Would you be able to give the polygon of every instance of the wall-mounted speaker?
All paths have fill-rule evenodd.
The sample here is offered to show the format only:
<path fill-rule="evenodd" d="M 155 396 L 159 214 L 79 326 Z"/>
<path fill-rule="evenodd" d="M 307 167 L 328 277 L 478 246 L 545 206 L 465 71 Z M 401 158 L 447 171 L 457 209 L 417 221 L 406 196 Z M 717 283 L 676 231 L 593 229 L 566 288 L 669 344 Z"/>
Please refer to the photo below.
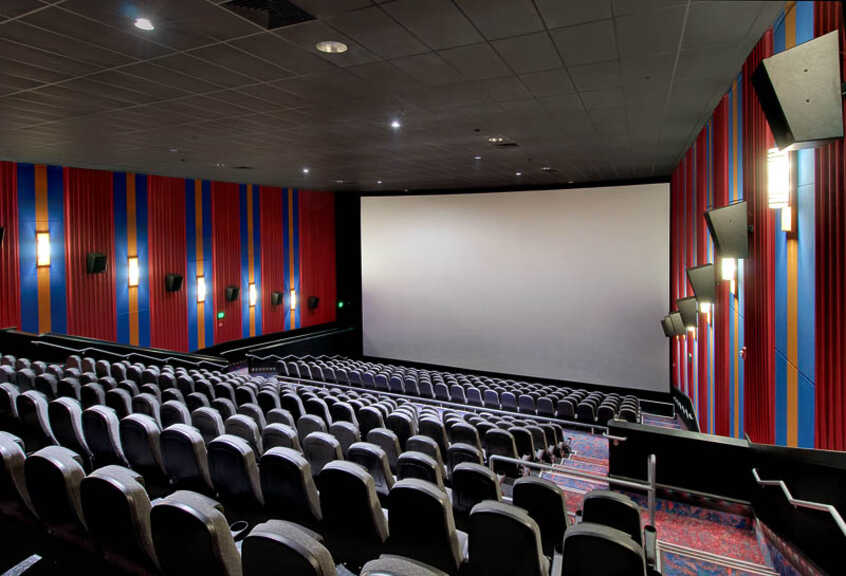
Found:
<path fill-rule="evenodd" d="M 795 149 L 819 146 L 827 141 L 843 137 L 842 97 L 838 30 L 829 33 L 762 60 L 754 72 L 751 81 L 779 149 Z"/>
<path fill-rule="evenodd" d="M 694 297 L 689 297 L 676 300 L 679 313 L 680 313 L 682 322 L 685 327 L 697 327 L 698 311 L 697 299 Z"/>
<path fill-rule="evenodd" d="M 183 281 L 183 276 L 176 274 L 167 274 L 165 280 L 165 286 L 167 292 L 177 292 L 181 289 Z"/>
<path fill-rule="evenodd" d="M 271 302 L 272 306 L 278 306 L 282 304 L 283 302 L 283 294 L 284 293 L 275 291 L 271 293 Z"/>
<path fill-rule="evenodd" d="M 225 297 L 226 301 L 230 302 L 238 300 L 240 290 L 238 286 L 231 285 L 226 287 L 225 292 Z"/>
<path fill-rule="evenodd" d="M 705 219 L 715 243 L 718 254 L 721 258 L 728 258 L 743 259 L 748 258 L 748 237 L 749 231 L 747 221 L 747 201 L 741 201 L 726 206 L 713 209 L 704 213 Z"/>
<path fill-rule="evenodd" d="M 686 269 L 688 279 L 693 289 L 694 294 L 699 302 L 715 303 L 715 297 L 716 275 L 714 264 L 710 263 L 702 266 L 688 268 Z"/>
<path fill-rule="evenodd" d="M 665 337 L 671 337 L 675 335 L 673 323 L 669 314 L 662 319 L 661 324 Z"/>
<path fill-rule="evenodd" d="M 313 310 L 317 308 L 319 304 L 319 297 L 313 296 L 309 296 L 307 300 L 307 303 L 308 309 Z"/>
<path fill-rule="evenodd" d="M 680 312 L 674 312 L 669 315 L 673 326 L 673 330 L 675 335 L 681 335 L 685 334 L 685 327 L 683 322 L 681 316 Z"/>
<path fill-rule="evenodd" d="M 97 252 L 88 252 L 86 259 L 86 270 L 88 274 L 96 274 L 104 272 L 106 268 L 106 258 L 105 254 Z"/>
<path fill-rule="evenodd" d="M 5 227 L 1 226 L 0 227 L 0 246 L 2 245 L 5 235 Z"/>

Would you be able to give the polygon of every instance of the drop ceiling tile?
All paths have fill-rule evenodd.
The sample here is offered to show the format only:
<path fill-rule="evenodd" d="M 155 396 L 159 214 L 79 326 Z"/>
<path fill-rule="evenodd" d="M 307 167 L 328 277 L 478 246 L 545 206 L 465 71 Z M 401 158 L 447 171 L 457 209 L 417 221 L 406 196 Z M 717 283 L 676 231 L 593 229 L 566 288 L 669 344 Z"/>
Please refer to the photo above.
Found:
<path fill-rule="evenodd" d="M 226 44 L 218 44 L 211 46 L 194 50 L 188 54 L 226 68 L 231 71 L 236 71 L 240 75 L 244 75 L 260 81 L 270 81 L 292 76 L 292 72 L 278 67 L 267 61 L 260 59 Z"/>
<path fill-rule="evenodd" d="M 142 78 L 188 92 L 208 92 L 219 88 L 219 85 L 214 85 L 208 82 L 181 73 L 177 70 L 149 62 L 144 62 L 121 68 L 121 73 L 130 75 Z M 167 63 L 176 64 L 176 60 L 172 60 Z"/>
<path fill-rule="evenodd" d="M 372 5 L 371 0 L 294 0 L 293 3 L 314 16 L 320 18 L 325 18 L 350 11 L 368 7 Z"/>
<path fill-rule="evenodd" d="M 10 76 L 35 82 L 40 83 L 56 82 L 70 77 L 70 74 L 57 72 L 52 70 L 0 57 L 0 73 Z"/>
<path fill-rule="evenodd" d="M 620 88 L 611 88 L 613 89 L 581 92 L 580 96 L 588 111 L 592 111 L 604 108 L 622 108 L 625 104 L 623 92 Z"/>
<path fill-rule="evenodd" d="M 0 17 L 9 18 L 19 16 L 35 9 L 44 7 L 44 4 L 37 0 L 5 0 L 0 6 Z"/>
<path fill-rule="evenodd" d="M 383 58 L 393 58 L 426 52 L 429 49 L 405 29 L 388 16 L 379 7 L 375 7 L 354 11 L 346 12 L 327 21 L 330 26 L 341 31 L 375 54 Z"/>
<path fill-rule="evenodd" d="M 181 89 L 169 84 L 164 84 L 150 80 L 146 78 L 124 73 L 120 71 L 107 71 L 88 76 L 89 80 L 128 90 L 146 94 L 157 100 L 167 99 L 182 96 L 190 93 L 188 90 Z"/>
<path fill-rule="evenodd" d="M 283 28 L 275 33 L 284 39 L 302 48 L 310 53 L 320 56 L 329 62 L 342 67 L 357 65 L 374 61 L 380 58 L 349 37 L 321 21 L 311 21 Z M 317 51 L 315 47 L 319 41 L 333 40 L 345 43 L 349 47 L 346 52 L 338 54 L 323 54 Z"/>
<path fill-rule="evenodd" d="M 611 17 L 611 0 L 593 0 L 581 2 L 554 0 L 536 0 L 537 6 L 548 28 L 552 29 L 560 27 L 570 26 L 587 22 L 604 19 Z"/>
<path fill-rule="evenodd" d="M 566 72 L 562 67 L 557 69 L 550 70 L 523 75 L 520 77 L 531 93 L 537 96 L 543 96 L 560 93 L 564 94 L 575 92 L 575 89 Z"/>
<path fill-rule="evenodd" d="M 682 5 L 675 5 L 668 8 L 652 11 L 639 11 L 616 18 L 616 28 L 619 51 L 623 55 L 638 55 L 654 53 L 674 53 L 677 49 L 680 42 L 686 7 Z"/>
<path fill-rule="evenodd" d="M 535 9 L 532 0 L 456 0 L 458 5 L 471 20 L 487 39 L 491 40 L 535 32 L 543 30 L 543 24 Z"/>
<path fill-rule="evenodd" d="M 414 34 L 432 49 L 437 50 L 481 42 L 483 39 L 471 23 L 461 12 L 451 0 L 398 0 L 382 4 L 383 9 L 402 25 Z"/>
<path fill-rule="evenodd" d="M 210 61 L 198 58 L 188 53 L 178 53 L 155 61 L 153 65 L 159 70 L 167 69 L 174 74 L 179 73 L 192 82 L 197 81 L 196 88 L 190 91 L 204 91 L 220 87 L 230 88 L 255 83 L 257 79 L 244 75 L 229 68 L 223 68 Z M 122 70 L 132 73 L 135 67 L 130 67 Z M 167 84 L 173 80 L 166 80 Z"/>
<path fill-rule="evenodd" d="M 239 49 L 271 62 L 281 68 L 297 74 L 323 73 L 336 68 L 334 64 L 287 41 L 272 33 L 264 33 L 230 41 L 229 44 Z"/>
<path fill-rule="evenodd" d="M 132 61 L 130 57 L 98 47 L 94 45 L 47 31 L 27 24 L 22 21 L 17 20 L 4 23 L 0 28 L 0 38 L 48 51 L 61 56 L 96 66 L 109 67 L 128 63 Z"/>
<path fill-rule="evenodd" d="M 504 39 L 492 42 L 493 47 L 512 69 L 518 74 L 522 74 L 544 70 L 559 68 L 562 64 L 555 47 L 545 31 L 538 33 Z"/>
<path fill-rule="evenodd" d="M 551 32 L 552 37 L 562 56 L 566 65 L 571 66 L 616 59 L 618 55 L 613 24 L 611 20 L 603 20 L 586 24 L 561 29 Z"/>
<path fill-rule="evenodd" d="M 760 13 L 761 7 L 755 2 L 720 2 L 713 5 L 706 5 L 699 3 L 692 3 L 689 10 L 683 45 L 683 50 L 692 50 L 703 49 L 714 45 L 729 44 L 736 46 L 742 43 L 748 31 Z"/>
<path fill-rule="evenodd" d="M 621 75 L 619 62 L 615 60 L 613 61 L 570 67 L 569 72 L 576 89 L 579 91 L 602 90 L 616 87 L 621 85 Z"/>
<path fill-rule="evenodd" d="M 38 48 L 0 39 L 0 53 L 4 59 L 33 67 L 46 69 L 65 76 L 80 75 L 90 73 L 99 69 L 100 67 L 92 64 L 76 61 L 58 54 L 52 53 Z"/>
<path fill-rule="evenodd" d="M 438 52 L 445 60 L 453 66 L 467 79 L 481 79 L 493 77 L 510 75 L 510 71 L 507 66 L 488 44 L 482 43 Z"/>

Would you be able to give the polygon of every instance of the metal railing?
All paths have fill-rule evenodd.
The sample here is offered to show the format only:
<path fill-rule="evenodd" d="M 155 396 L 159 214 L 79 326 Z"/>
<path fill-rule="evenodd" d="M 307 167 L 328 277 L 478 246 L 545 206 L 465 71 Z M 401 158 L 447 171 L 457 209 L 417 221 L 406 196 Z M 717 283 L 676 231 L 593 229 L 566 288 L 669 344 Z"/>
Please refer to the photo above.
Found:
<path fill-rule="evenodd" d="M 759 486 L 775 486 L 779 487 L 785 496 L 789 504 L 798 508 L 802 508 L 829 513 L 845 537 L 846 535 L 846 523 L 840 513 L 833 505 L 794 498 L 787 486 L 782 480 L 765 480 L 760 478 L 757 468 L 752 468 L 752 473 Z"/>
<path fill-rule="evenodd" d="M 646 483 L 639 482 L 632 480 L 621 479 L 571 468 L 558 468 L 553 466 L 495 454 L 488 454 L 489 467 L 493 470 L 495 462 L 502 462 L 539 470 L 544 470 L 575 478 L 604 483 L 634 490 L 639 490 L 647 492 L 647 505 L 650 525 L 655 526 L 656 491 L 657 487 L 655 470 L 656 464 L 656 457 L 653 453 L 648 457 L 647 464 L 648 479 Z"/>
<path fill-rule="evenodd" d="M 228 366 L 225 362 L 219 363 L 208 360 L 191 361 L 184 358 L 174 357 L 169 356 L 161 358 L 137 352 L 131 352 L 127 354 L 93 347 L 87 347 L 80 349 L 46 341 L 33 340 L 32 345 L 36 347 L 45 347 L 64 351 L 70 354 L 79 354 L 84 355 L 93 353 L 98 355 L 116 360 L 128 359 L 131 360 L 143 360 L 149 363 L 181 365 L 196 368 L 206 365 L 214 369 L 223 370 Z"/>

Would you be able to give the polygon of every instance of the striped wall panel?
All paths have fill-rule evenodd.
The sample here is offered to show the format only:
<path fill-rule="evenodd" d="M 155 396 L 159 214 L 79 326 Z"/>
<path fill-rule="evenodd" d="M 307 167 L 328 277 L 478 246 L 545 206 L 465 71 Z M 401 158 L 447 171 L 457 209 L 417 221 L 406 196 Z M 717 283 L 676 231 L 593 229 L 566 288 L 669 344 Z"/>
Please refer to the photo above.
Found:
<path fill-rule="evenodd" d="M 9 162 L 0 162 L 0 227 L 4 229 L 2 244 L 0 244 L 0 328 L 20 325 L 20 309 L 18 242 L 18 210 L 17 187 L 17 171 L 15 165 Z"/>

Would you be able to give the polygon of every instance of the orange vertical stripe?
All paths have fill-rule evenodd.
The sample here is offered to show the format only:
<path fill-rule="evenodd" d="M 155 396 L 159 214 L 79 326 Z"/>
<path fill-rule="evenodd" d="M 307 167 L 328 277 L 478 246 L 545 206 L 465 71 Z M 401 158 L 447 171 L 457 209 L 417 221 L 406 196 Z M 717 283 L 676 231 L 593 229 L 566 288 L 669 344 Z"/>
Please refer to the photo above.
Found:
<path fill-rule="evenodd" d="M 47 189 L 47 165 L 35 165 L 35 196 L 36 232 L 49 232 L 48 194 Z M 39 333 L 46 333 L 51 331 L 51 306 L 50 283 L 50 266 L 37 268 L 38 299 Z M 56 243 L 62 241 L 62 239 L 50 237 L 51 248 Z"/>
<path fill-rule="evenodd" d="M 288 189 L 288 212 L 289 216 L 288 223 L 289 249 L 289 273 L 290 283 L 289 290 L 295 285 L 294 276 L 294 228 L 293 199 L 294 189 Z M 291 310 L 290 313 L 290 329 L 295 329 L 295 311 Z"/>
<path fill-rule="evenodd" d="M 194 207 L 195 211 L 196 233 L 196 261 L 197 277 L 204 276 L 203 245 L 203 222 L 202 199 L 202 181 L 198 179 L 194 181 L 195 185 L 195 203 Z M 198 340 L 198 348 L 205 348 L 205 324 L 204 313 L 205 304 L 198 302 L 197 310 Z M 206 298 L 211 293 L 212 287 L 210 278 L 205 278 L 206 292 Z M 197 282 L 196 278 L 191 281 Z"/>
<path fill-rule="evenodd" d="M 129 257 L 137 257 L 137 232 L 135 179 L 133 173 L 126 173 L 126 180 L 127 237 L 127 253 Z M 128 287 L 129 309 L 129 339 L 131 345 L 138 345 L 140 340 L 139 335 L 138 287 Z"/>

